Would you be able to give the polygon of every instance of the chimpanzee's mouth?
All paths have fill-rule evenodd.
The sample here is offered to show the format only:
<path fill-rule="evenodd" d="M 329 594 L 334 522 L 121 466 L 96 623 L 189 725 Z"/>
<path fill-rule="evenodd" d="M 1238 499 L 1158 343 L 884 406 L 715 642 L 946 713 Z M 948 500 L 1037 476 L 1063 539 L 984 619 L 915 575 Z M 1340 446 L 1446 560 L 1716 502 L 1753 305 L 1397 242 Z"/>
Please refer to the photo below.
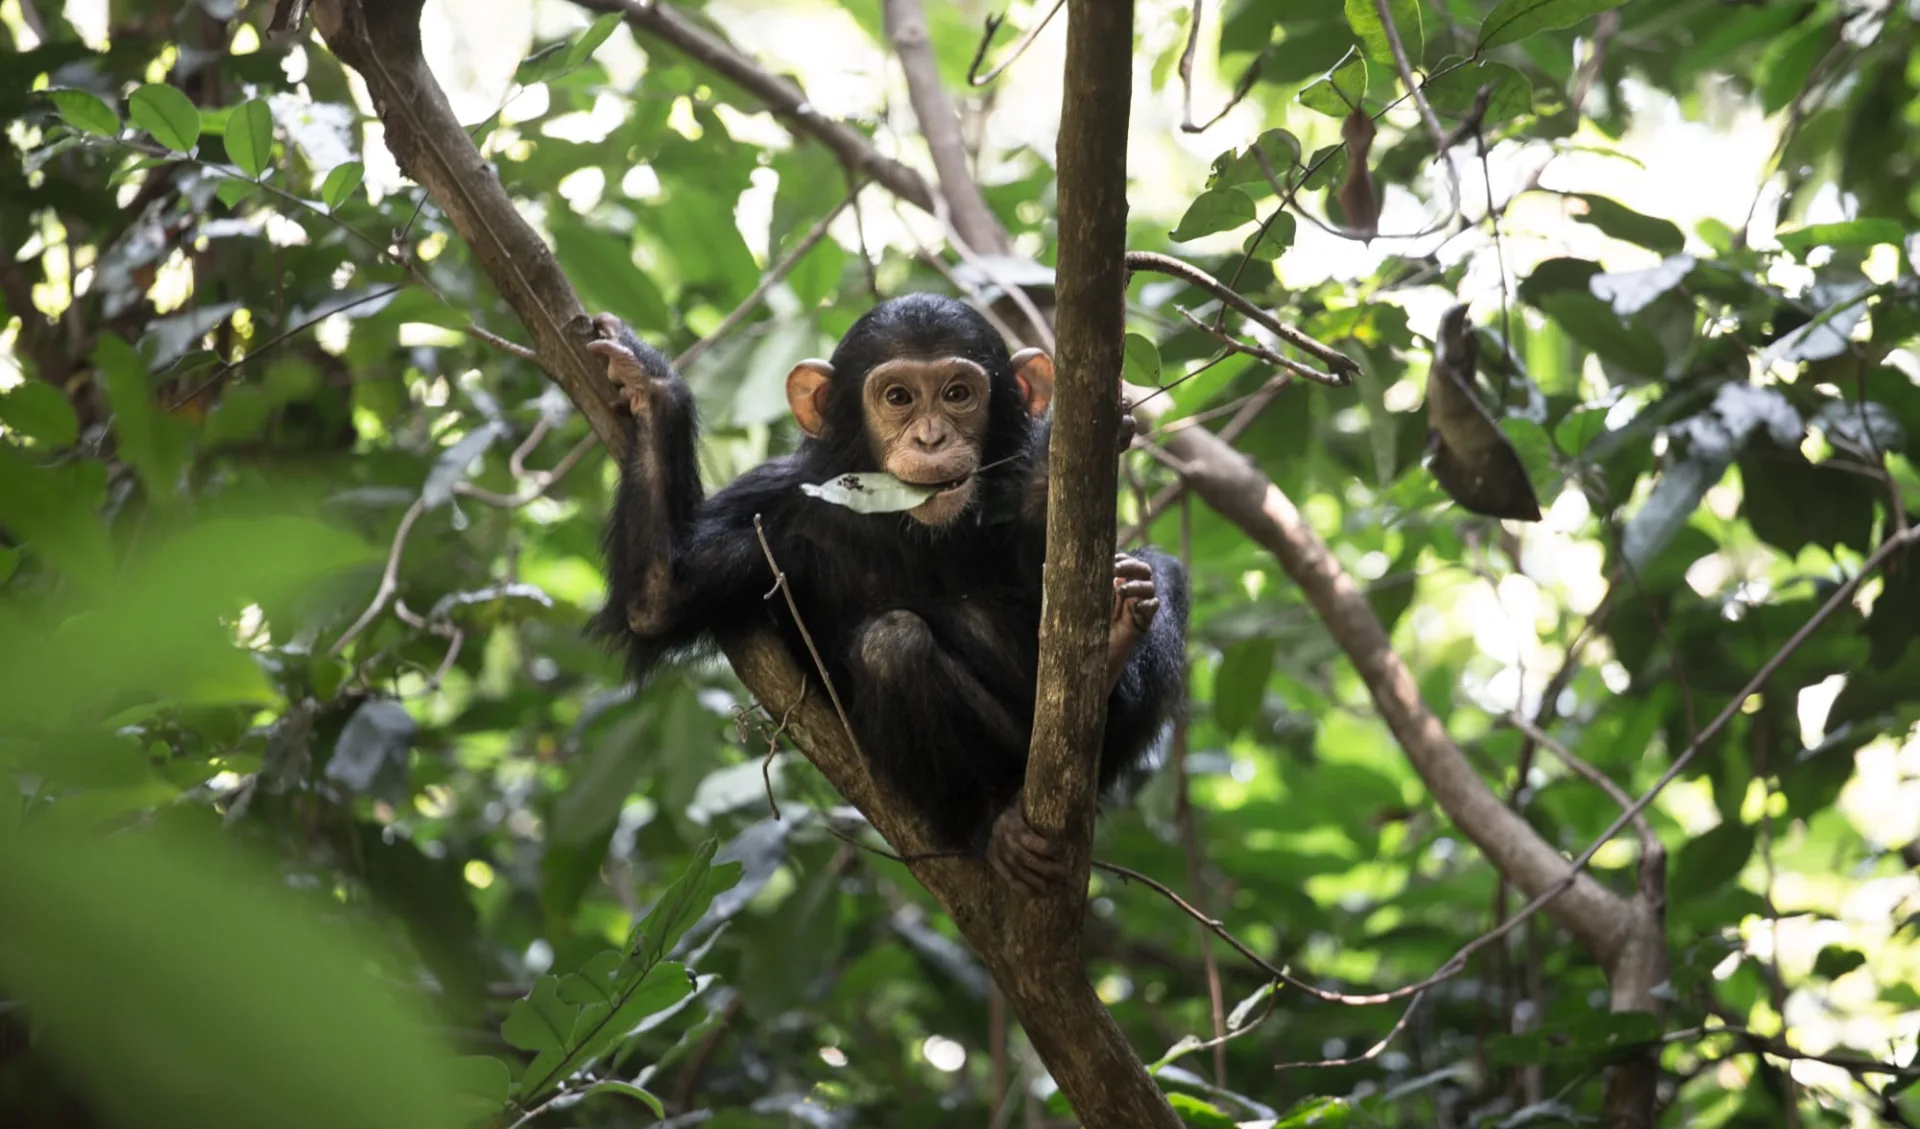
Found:
<path fill-rule="evenodd" d="M 911 483 L 914 487 L 932 491 L 935 496 L 950 493 L 959 489 L 966 485 L 973 476 L 971 472 L 952 479 L 933 482 L 921 482 Z"/>

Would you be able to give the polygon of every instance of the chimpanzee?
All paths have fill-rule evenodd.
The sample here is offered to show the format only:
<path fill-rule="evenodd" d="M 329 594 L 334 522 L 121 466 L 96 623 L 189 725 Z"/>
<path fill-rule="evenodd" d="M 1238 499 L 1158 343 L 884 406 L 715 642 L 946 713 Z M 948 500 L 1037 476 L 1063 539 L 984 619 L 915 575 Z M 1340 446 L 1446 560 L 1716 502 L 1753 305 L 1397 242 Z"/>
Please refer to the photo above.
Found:
<path fill-rule="evenodd" d="M 631 412 L 631 445 L 605 535 L 609 597 L 592 626 L 597 635 L 626 645 L 631 676 L 642 682 L 658 664 L 753 626 L 775 625 L 803 670 L 816 669 L 782 601 L 768 599 L 775 578 L 754 530 L 756 515 L 873 771 L 926 819 L 941 848 L 983 850 L 1004 877 L 1037 891 L 1066 873 L 1055 847 L 1027 826 L 1019 801 L 1034 714 L 1045 529 L 1051 359 L 1037 348 L 1013 354 L 978 312 L 947 296 L 914 293 L 883 302 L 855 321 L 828 361 L 802 360 L 787 376 L 788 401 L 804 438 L 795 454 L 770 460 L 708 498 L 697 475 L 695 410 L 689 390 L 664 357 L 610 316 L 601 315 L 595 342 Z M 1138 772 L 1179 702 L 1188 596 L 1185 572 L 1174 558 L 1150 550 L 1116 557 L 1107 667 L 1112 686 L 1099 779 L 1103 790 Z M 905 513 L 866 514 L 807 495 L 800 486 L 876 470 L 937 491 Z M 1127 415 L 1119 438 L 1124 451 L 1135 425 Z"/>

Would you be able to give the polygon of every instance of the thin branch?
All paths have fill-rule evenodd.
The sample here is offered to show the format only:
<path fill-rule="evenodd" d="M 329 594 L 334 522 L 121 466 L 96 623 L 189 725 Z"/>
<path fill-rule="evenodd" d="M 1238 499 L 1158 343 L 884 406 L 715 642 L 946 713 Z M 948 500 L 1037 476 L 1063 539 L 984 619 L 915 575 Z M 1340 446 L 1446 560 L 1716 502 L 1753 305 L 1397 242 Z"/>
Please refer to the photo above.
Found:
<path fill-rule="evenodd" d="M 1023 55 L 1028 48 L 1066 4 L 1066 0 L 1055 0 L 1044 16 L 1016 42 L 1002 61 L 983 77 L 978 72 L 998 30 L 1005 20 L 1005 14 L 987 15 L 983 34 L 969 68 L 967 80 L 970 86 L 977 87 L 991 83 Z"/>
<path fill-rule="evenodd" d="M 1418 113 L 1436 147 L 1436 154 L 1444 158 L 1446 134 L 1414 75 L 1412 66 L 1387 0 L 1373 0 L 1375 11 L 1382 24 L 1390 50 L 1401 79 L 1415 104 Z"/>
<path fill-rule="evenodd" d="M 786 575 L 779 565 L 765 534 L 760 513 L 754 515 L 755 533 L 769 566 L 775 577 L 774 587 L 765 596 L 770 599 L 776 591 L 783 595 L 785 602 L 840 721 L 846 739 L 855 752 L 865 759 L 846 710 L 821 656 L 816 643 L 801 614 Z"/>
<path fill-rule="evenodd" d="M 951 209 L 953 224 L 970 246 L 995 254 L 1006 254 L 1011 247 L 1004 228 L 990 210 L 968 166 L 967 153 L 955 109 L 942 82 L 920 0 L 883 0 L 883 22 L 905 75 L 911 105 L 940 181 L 936 201 L 944 201 Z"/>
<path fill-rule="evenodd" d="M 1204 10 L 1204 0 L 1193 0 L 1188 35 L 1178 65 L 1178 71 L 1182 84 L 1182 115 L 1181 128 L 1183 132 L 1195 134 L 1203 132 L 1221 120 L 1243 101 L 1260 75 L 1265 57 L 1264 51 L 1254 59 L 1235 86 L 1234 90 L 1222 108 L 1204 123 L 1196 125 L 1193 118 L 1193 67 Z"/>
<path fill-rule="evenodd" d="M 1535 744 L 1548 750 L 1568 768 L 1600 789 L 1624 811 L 1634 808 L 1633 798 L 1610 777 L 1591 764 L 1578 757 L 1549 735 L 1538 725 L 1515 711 L 1508 714 L 1508 722 Z M 1658 837 L 1642 811 L 1634 815 L 1634 825 L 1641 842 L 1643 854 L 1661 849 Z"/>
<path fill-rule="evenodd" d="M 794 81 L 778 76 L 668 4 L 652 0 L 573 0 L 579 7 L 599 13 L 619 12 L 632 29 L 663 41 L 749 92 L 795 133 L 813 139 L 828 148 L 843 165 L 886 187 L 890 192 L 931 213 L 935 193 L 922 176 L 911 167 L 881 154 L 867 137 L 843 123 L 821 113 Z"/>
<path fill-rule="evenodd" d="M 1205 290 L 1287 343 L 1320 360 L 1331 370 L 1331 374 L 1308 370 L 1299 374 L 1334 387 L 1346 387 L 1360 367 L 1353 359 L 1286 324 L 1199 268 L 1170 256 L 1148 252 L 1128 252 L 1125 261 L 1129 271 L 1145 270 L 1172 276 Z"/>
<path fill-rule="evenodd" d="M 758 308 L 767 296 L 828 233 L 831 224 L 844 211 L 855 203 L 864 183 L 856 182 L 847 196 L 816 222 L 795 246 L 765 273 L 753 291 L 734 308 L 714 329 L 692 345 L 675 360 L 675 369 L 685 372 L 692 362 L 721 340 L 731 335 L 732 331 Z"/>

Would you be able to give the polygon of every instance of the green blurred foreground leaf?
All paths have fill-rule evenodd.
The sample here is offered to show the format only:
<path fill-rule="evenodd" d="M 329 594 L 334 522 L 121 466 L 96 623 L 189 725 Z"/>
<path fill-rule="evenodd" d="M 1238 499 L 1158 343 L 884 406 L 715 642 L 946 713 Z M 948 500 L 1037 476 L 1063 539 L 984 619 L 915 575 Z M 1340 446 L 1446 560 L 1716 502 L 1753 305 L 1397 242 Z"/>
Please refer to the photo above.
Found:
<path fill-rule="evenodd" d="M 236 863 L 227 851 L 176 833 L 149 832 L 99 839 L 27 827 L 0 830 L 0 986 L 24 1004 L 67 1069 L 87 1082 L 89 1098 L 122 1125 L 300 1129 L 432 1129 L 457 1127 L 453 1062 L 406 1003 L 404 988 L 377 976 L 378 953 L 258 873 Z"/>

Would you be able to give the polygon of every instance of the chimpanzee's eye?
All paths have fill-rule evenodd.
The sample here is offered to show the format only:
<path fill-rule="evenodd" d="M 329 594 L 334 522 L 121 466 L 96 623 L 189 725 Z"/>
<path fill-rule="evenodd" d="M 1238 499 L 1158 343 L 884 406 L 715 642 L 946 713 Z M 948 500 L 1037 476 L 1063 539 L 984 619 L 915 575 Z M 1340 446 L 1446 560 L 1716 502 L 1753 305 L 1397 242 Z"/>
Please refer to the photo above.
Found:
<path fill-rule="evenodd" d="M 964 383 L 957 382 L 947 386 L 944 392 L 944 398 L 949 402 L 957 404 L 967 403 L 972 397 L 972 389 Z"/>
<path fill-rule="evenodd" d="M 902 385 L 893 385 L 886 390 L 884 397 L 887 404 L 896 407 L 904 407 L 911 403 L 912 397 L 910 392 Z"/>

